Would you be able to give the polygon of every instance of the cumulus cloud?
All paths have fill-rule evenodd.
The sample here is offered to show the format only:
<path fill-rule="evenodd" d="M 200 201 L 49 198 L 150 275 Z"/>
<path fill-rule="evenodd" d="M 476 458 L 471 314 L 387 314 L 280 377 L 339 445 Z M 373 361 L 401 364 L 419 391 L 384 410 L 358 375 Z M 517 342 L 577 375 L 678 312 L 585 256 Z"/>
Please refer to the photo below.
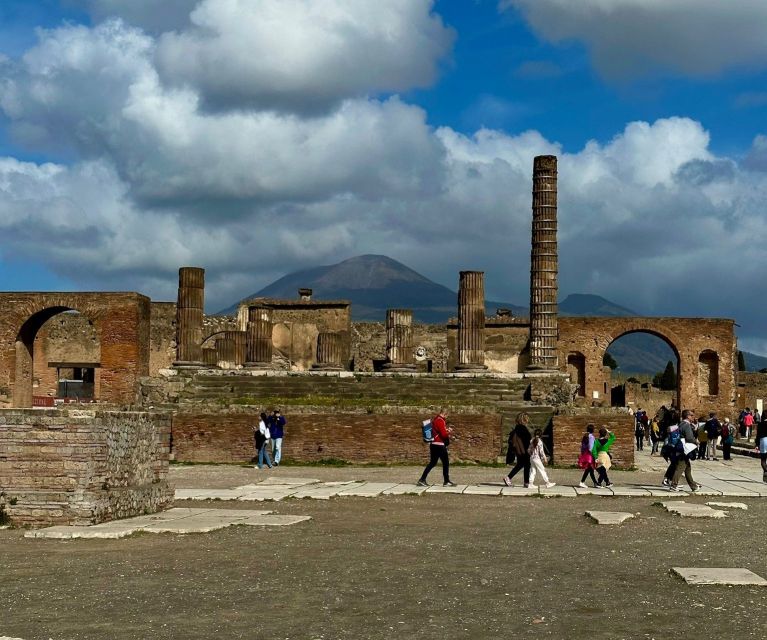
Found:
<path fill-rule="evenodd" d="M 176 29 L 182 29 L 190 25 L 190 14 L 201 0 L 69 0 L 70 4 L 78 5 L 88 10 L 96 21 L 100 21 L 110 18 L 118 17 L 151 33 L 160 33 Z"/>
<path fill-rule="evenodd" d="M 658 68 L 698 76 L 717 74 L 727 69 L 738 67 L 764 69 L 767 65 L 767 4 L 759 0 L 742 0 L 738 2 L 723 2 L 719 0 L 581 0 L 501 0 L 501 8 L 515 8 L 521 11 L 532 27 L 544 39 L 554 42 L 574 40 L 583 42 L 591 52 L 595 65 L 606 76 L 616 78 L 635 76 Z"/>
<path fill-rule="evenodd" d="M 205 100 L 215 106 L 232 106 L 299 110 L 325 108 L 349 97 L 384 92 L 396 92 L 431 84 L 437 76 L 437 62 L 451 47 L 453 34 L 432 11 L 432 0 L 388 0 L 384 2 L 360 2 L 356 0 L 202 0 L 191 15 L 192 29 L 167 33 L 160 38 L 157 55 L 160 69 L 168 81 L 187 83 L 198 89 Z"/>

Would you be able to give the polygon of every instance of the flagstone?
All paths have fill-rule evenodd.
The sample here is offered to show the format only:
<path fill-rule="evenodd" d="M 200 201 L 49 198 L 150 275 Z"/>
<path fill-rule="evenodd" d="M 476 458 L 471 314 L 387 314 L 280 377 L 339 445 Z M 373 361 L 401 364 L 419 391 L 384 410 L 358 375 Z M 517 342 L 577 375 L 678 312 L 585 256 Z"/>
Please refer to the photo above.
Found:
<path fill-rule="evenodd" d="M 398 484 L 382 492 L 383 495 L 401 495 L 412 494 L 419 495 L 425 492 L 428 487 L 422 486 L 415 484 L 408 484 Z"/>
<path fill-rule="evenodd" d="M 683 579 L 687 584 L 696 585 L 717 585 L 740 586 L 767 586 L 767 580 L 747 569 L 743 568 L 691 568 L 673 567 L 672 571 Z"/>
<path fill-rule="evenodd" d="M 396 486 L 396 483 L 385 483 L 367 482 L 357 486 L 353 486 L 349 488 L 339 487 L 340 491 L 337 495 L 341 496 L 376 497 L 386 490 Z"/>
<path fill-rule="evenodd" d="M 634 518 L 635 514 L 624 512 L 594 511 L 586 511 L 586 515 L 592 518 L 598 525 L 618 525 L 629 519 Z"/>

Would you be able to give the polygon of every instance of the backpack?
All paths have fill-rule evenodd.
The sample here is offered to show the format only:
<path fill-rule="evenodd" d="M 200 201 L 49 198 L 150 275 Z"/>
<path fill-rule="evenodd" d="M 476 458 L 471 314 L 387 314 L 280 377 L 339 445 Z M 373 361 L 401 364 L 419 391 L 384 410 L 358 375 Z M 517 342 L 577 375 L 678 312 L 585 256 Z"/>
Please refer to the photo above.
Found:
<path fill-rule="evenodd" d="M 677 428 L 669 431 L 668 440 L 668 444 L 672 449 L 674 451 L 683 451 L 683 447 L 681 435 L 680 430 Z"/>
<path fill-rule="evenodd" d="M 423 441 L 426 443 L 431 443 L 433 440 L 433 430 L 431 418 L 426 420 L 422 421 L 422 431 Z"/>
<path fill-rule="evenodd" d="M 645 428 L 642 422 L 639 422 L 637 425 L 637 432 L 639 435 L 643 435 L 645 431 Z"/>

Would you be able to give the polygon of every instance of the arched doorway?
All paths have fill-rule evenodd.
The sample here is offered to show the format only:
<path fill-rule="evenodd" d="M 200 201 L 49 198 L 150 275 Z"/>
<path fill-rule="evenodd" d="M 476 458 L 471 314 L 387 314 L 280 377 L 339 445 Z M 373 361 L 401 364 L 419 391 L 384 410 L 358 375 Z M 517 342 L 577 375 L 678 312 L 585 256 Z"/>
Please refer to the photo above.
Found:
<path fill-rule="evenodd" d="M 608 344 L 602 360 L 605 385 L 612 406 L 628 407 L 634 410 L 641 408 L 653 416 L 662 405 L 680 407 L 681 388 L 680 367 L 681 363 L 678 349 L 670 339 L 662 334 L 654 331 L 640 329 L 627 331 L 617 336 Z"/>
<path fill-rule="evenodd" d="M 17 332 L 15 345 L 16 365 L 13 400 L 15 406 L 51 406 L 55 398 L 93 401 L 99 398 L 101 349 L 99 332 L 93 321 L 74 308 L 61 306 L 52 306 L 36 312 L 25 321 Z"/>

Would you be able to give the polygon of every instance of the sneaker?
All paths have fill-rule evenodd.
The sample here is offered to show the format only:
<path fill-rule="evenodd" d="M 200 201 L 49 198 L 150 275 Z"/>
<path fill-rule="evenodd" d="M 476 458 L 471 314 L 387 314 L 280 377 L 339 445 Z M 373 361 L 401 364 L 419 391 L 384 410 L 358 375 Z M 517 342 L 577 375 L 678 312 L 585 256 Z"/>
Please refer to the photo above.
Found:
<path fill-rule="evenodd" d="M 689 489 L 693 492 L 697 491 L 701 489 L 701 485 L 700 484 L 696 484 Z"/>
<path fill-rule="evenodd" d="M 427 482 L 423 480 L 419 480 L 416 484 L 421 487 L 427 487 L 429 486 Z"/>
<path fill-rule="evenodd" d="M 531 483 L 529 483 L 523 486 L 526 488 L 538 488 L 537 485 Z"/>
<path fill-rule="evenodd" d="M 443 483 L 443 487 L 456 487 L 457 485 L 457 484 L 450 481 L 448 481 Z"/>
<path fill-rule="evenodd" d="M 682 490 L 676 485 L 673 485 L 669 484 L 668 486 L 668 490 L 672 492 L 678 492 Z"/>
<path fill-rule="evenodd" d="M 664 477 L 662 483 L 662 485 L 666 487 L 670 486 L 670 481 L 668 478 Z"/>
<path fill-rule="evenodd" d="M 578 486 L 578 487 L 583 488 L 588 488 L 585 482 L 580 482 Z"/>
<path fill-rule="evenodd" d="M 511 487 L 513 486 L 512 480 L 507 476 L 505 476 L 504 475 L 503 480 L 506 486 Z"/>
<path fill-rule="evenodd" d="M 610 482 L 605 485 L 607 486 L 605 487 L 610 488 L 614 486 L 614 484 Z"/>
<path fill-rule="evenodd" d="M 546 488 L 551 488 L 557 485 L 553 482 L 549 482 L 545 484 Z"/>

